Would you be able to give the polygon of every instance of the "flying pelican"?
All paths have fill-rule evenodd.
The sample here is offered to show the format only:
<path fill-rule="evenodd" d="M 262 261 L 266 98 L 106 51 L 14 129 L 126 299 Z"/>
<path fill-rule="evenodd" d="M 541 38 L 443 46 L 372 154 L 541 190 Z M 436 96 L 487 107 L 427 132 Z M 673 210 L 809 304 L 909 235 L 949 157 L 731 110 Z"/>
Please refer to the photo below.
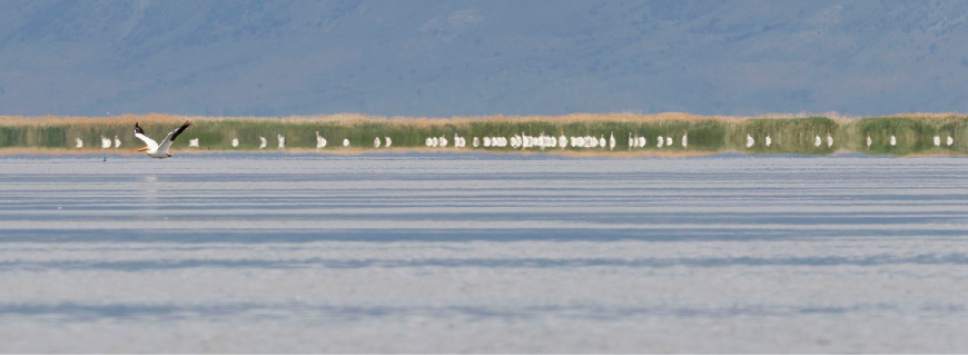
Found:
<path fill-rule="evenodd" d="M 114 148 L 120 148 L 122 143 L 118 136 L 116 134 L 114 137 Z"/>
<path fill-rule="evenodd" d="M 231 142 L 231 146 L 234 148 L 237 148 L 239 145 L 239 139 L 237 138 L 233 138 Z"/>
<path fill-rule="evenodd" d="M 946 143 L 947 146 L 952 146 L 954 144 L 954 140 L 952 136 L 948 135 L 950 136 L 947 136 Z"/>
<path fill-rule="evenodd" d="M 146 153 L 149 157 L 159 159 L 169 158 L 173 156 L 170 152 L 171 145 L 181 133 L 185 131 L 191 125 L 191 121 L 186 121 L 179 127 L 169 132 L 160 144 L 146 135 L 144 131 L 136 121 L 134 128 L 134 136 L 144 142 L 146 147 L 137 150 Z"/>
<path fill-rule="evenodd" d="M 772 139 L 771 136 L 767 135 L 764 140 L 764 143 L 766 147 L 770 147 L 772 143 Z"/>
<path fill-rule="evenodd" d="M 259 149 L 265 149 L 267 146 L 267 139 L 264 137 L 261 136 L 259 137 L 260 141 Z"/>
<path fill-rule="evenodd" d="M 80 138 L 75 138 L 75 147 L 78 148 L 83 148 L 84 144 L 82 139 Z"/>
<path fill-rule="evenodd" d="M 891 135 L 889 140 L 890 146 L 896 146 L 897 140 L 895 135 Z"/>
<path fill-rule="evenodd" d="M 748 134 L 746 137 L 746 147 L 749 148 L 753 147 L 755 143 L 755 139 L 750 135 Z"/>
<path fill-rule="evenodd" d="M 199 148 L 199 140 L 198 138 L 194 138 L 189 140 L 189 147 Z"/>
<path fill-rule="evenodd" d="M 284 149 L 285 147 L 285 138 L 283 135 L 279 134 L 277 134 L 277 145 L 278 149 Z"/>
<path fill-rule="evenodd" d="M 816 134 L 814 143 L 815 147 L 820 147 L 822 143 L 822 140 L 820 136 Z"/>

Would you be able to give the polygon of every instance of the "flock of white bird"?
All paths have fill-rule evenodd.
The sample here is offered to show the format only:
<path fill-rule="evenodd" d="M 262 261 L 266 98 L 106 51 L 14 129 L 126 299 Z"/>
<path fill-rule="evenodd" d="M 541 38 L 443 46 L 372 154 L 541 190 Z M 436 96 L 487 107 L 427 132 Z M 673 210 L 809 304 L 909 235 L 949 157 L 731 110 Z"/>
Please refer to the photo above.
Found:
<path fill-rule="evenodd" d="M 525 134 L 517 134 L 509 137 L 499 136 L 471 137 L 471 147 L 475 148 L 496 149 L 506 148 L 519 149 L 537 149 L 541 150 L 558 148 L 563 149 L 569 148 L 578 149 L 601 149 L 614 150 L 618 143 L 613 131 L 607 138 L 603 134 L 597 137 L 589 135 L 584 136 L 548 135 L 542 133 L 536 136 Z M 464 148 L 467 144 L 467 139 L 455 133 L 449 140 L 447 136 L 429 137 L 425 138 L 425 146 L 429 148 L 445 148 L 449 147 Z M 635 134 L 629 133 L 627 143 L 628 149 L 646 148 L 648 141 L 646 137 Z M 674 146 L 675 142 L 671 136 L 657 136 L 655 145 L 659 148 Z M 680 141 L 682 147 L 688 147 L 688 134 L 683 134 Z"/>
<path fill-rule="evenodd" d="M 542 150 L 555 148 L 602 149 L 614 150 L 617 142 L 613 132 L 607 138 L 603 135 L 597 136 L 556 136 L 541 134 L 536 136 L 520 134 L 509 137 L 498 136 L 472 137 L 471 144 L 472 148 L 491 148 L 538 149 Z M 449 140 L 447 136 L 428 137 L 424 140 L 427 148 L 467 148 L 467 139 L 455 133 Z M 629 132 L 627 139 L 627 146 L 630 150 L 648 147 L 648 138 Z M 123 143 L 116 134 L 113 138 L 100 136 L 100 149 L 119 149 Z M 814 147 L 821 147 L 825 143 L 828 148 L 834 147 L 834 137 L 829 133 L 824 137 L 816 135 L 814 141 Z M 943 137 L 936 135 L 932 139 L 934 147 L 953 146 L 954 138 L 950 135 Z M 660 135 L 655 138 L 656 148 L 671 147 L 676 143 L 673 137 Z M 393 140 L 389 137 L 374 137 L 373 148 L 390 148 Z M 327 148 L 328 141 L 316 131 L 316 149 Z M 286 146 L 286 137 L 280 134 L 276 134 L 276 147 L 283 150 Z M 758 139 L 747 133 L 745 147 L 752 148 L 756 146 Z M 266 149 L 270 143 L 266 137 L 259 136 L 259 149 Z M 774 141 L 769 134 L 762 138 L 762 146 L 771 147 Z M 688 134 L 683 134 L 678 141 L 683 148 L 688 147 Z M 199 148 L 200 144 L 199 138 L 191 138 L 188 147 Z M 890 135 L 888 142 L 891 147 L 896 146 L 898 141 L 896 135 Z M 80 138 L 75 138 L 75 148 L 84 148 L 84 141 Z M 240 142 L 239 138 L 233 138 L 230 146 L 238 149 Z M 351 147 L 350 139 L 343 138 L 341 143 L 342 147 Z M 866 146 L 871 147 L 874 142 L 871 136 L 866 136 Z"/>

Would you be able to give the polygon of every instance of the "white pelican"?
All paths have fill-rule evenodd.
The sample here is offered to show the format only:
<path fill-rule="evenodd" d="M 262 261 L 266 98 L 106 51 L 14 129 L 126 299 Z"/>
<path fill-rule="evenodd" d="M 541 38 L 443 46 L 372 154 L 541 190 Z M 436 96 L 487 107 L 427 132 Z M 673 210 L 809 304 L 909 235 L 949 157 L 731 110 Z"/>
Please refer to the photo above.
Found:
<path fill-rule="evenodd" d="M 84 144 L 82 139 L 80 138 L 75 138 L 75 148 L 83 148 Z"/>
<path fill-rule="evenodd" d="M 315 131 L 316 141 L 316 148 L 319 149 L 326 147 L 327 143 L 327 140 L 319 134 L 319 131 Z"/>
<path fill-rule="evenodd" d="M 100 137 L 101 141 L 101 148 L 103 149 L 107 149 L 111 147 L 112 143 L 111 139 L 110 139 L 106 137 L 102 136 Z"/>
<path fill-rule="evenodd" d="M 820 136 L 816 134 L 814 143 L 815 147 L 820 147 L 822 143 L 822 140 Z"/>
<path fill-rule="evenodd" d="M 472 140 L 472 145 L 474 148 L 478 148 L 480 145 L 480 141 L 479 137 L 474 136 Z"/>
<path fill-rule="evenodd" d="M 425 139 L 425 146 L 428 147 L 434 147 L 435 143 L 433 138 L 431 137 L 429 137 Z"/>
<path fill-rule="evenodd" d="M 831 148 L 834 143 L 834 140 L 832 136 L 828 133 L 826 139 L 827 147 L 830 148 Z"/>
<path fill-rule="evenodd" d="M 940 136 L 936 135 L 933 138 L 933 142 L 934 146 L 940 146 L 941 144 L 941 140 Z"/>
<path fill-rule="evenodd" d="M 279 134 L 277 134 L 277 148 L 280 149 L 284 149 L 285 147 L 285 138 L 283 135 Z"/>
<path fill-rule="evenodd" d="M 614 149 L 616 145 L 616 141 L 613 132 L 610 132 L 609 143 L 609 150 L 613 150 Z"/>
<path fill-rule="evenodd" d="M 950 136 L 947 136 L 946 143 L 947 146 L 952 146 L 954 144 L 954 140 L 952 136 L 948 135 Z"/>
<path fill-rule="evenodd" d="M 239 139 L 237 138 L 233 138 L 231 142 L 231 146 L 234 148 L 237 148 L 239 145 Z"/>
<path fill-rule="evenodd" d="M 585 139 L 586 144 L 586 148 L 596 148 L 598 145 L 599 141 L 597 138 L 590 136 L 586 136 Z"/>
<path fill-rule="evenodd" d="M 891 135 L 889 140 L 890 146 L 896 146 L 897 140 L 895 135 Z"/>
<path fill-rule="evenodd" d="M 171 145 L 181 133 L 185 131 L 191 124 L 191 121 L 186 121 L 179 127 L 169 132 L 160 144 L 146 135 L 138 123 L 135 124 L 134 129 L 134 136 L 144 142 L 146 147 L 137 150 L 146 153 L 149 157 L 159 159 L 169 158 L 173 156 L 170 152 Z"/>
<path fill-rule="evenodd" d="M 122 143 L 118 136 L 116 134 L 114 137 L 114 148 L 120 148 Z"/>
<path fill-rule="evenodd" d="M 189 147 L 199 148 L 199 140 L 198 138 L 194 138 L 189 140 Z"/>
<path fill-rule="evenodd" d="M 265 149 L 267 146 L 267 140 L 265 137 L 261 136 L 259 137 L 260 141 L 259 149 Z"/>
<path fill-rule="evenodd" d="M 638 147 L 641 148 L 645 148 L 647 145 L 647 139 L 643 136 L 638 138 Z"/>
<path fill-rule="evenodd" d="M 872 145 L 872 138 L 868 135 L 866 138 L 866 146 L 869 147 Z"/>
<path fill-rule="evenodd" d="M 386 148 L 390 148 L 392 145 L 392 141 L 390 137 L 389 136 L 385 136 L 384 139 L 384 145 Z"/>
<path fill-rule="evenodd" d="M 688 146 L 688 134 L 686 133 L 685 135 L 684 133 L 681 139 L 681 144 L 683 148 L 687 148 Z"/>
<path fill-rule="evenodd" d="M 483 145 L 486 149 L 487 148 L 491 147 L 491 143 L 492 143 L 491 137 L 484 137 L 483 140 Z"/>
<path fill-rule="evenodd" d="M 604 150 L 607 146 L 607 142 L 604 136 L 602 135 L 600 135 L 598 142 L 600 147 Z"/>
<path fill-rule="evenodd" d="M 658 148 L 662 148 L 664 145 L 664 137 L 660 136 L 658 136 L 657 139 L 657 146 Z"/>
<path fill-rule="evenodd" d="M 345 147 L 350 147 L 351 143 L 349 139 L 345 138 L 344 138 L 342 142 L 342 146 Z"/>
<path fill-rule="evenodd" d="M 766 147 L 770 147 L 772 143 L 772 141 L 771 136 L 767 135 L 764 140 L 764 143 Z"/>
<path fill-rule="evenodd" d="M 667 146 L 671 146 L 670 147 L 674 145 L 674 141 L 673 141 L 672 137 L 666 136 L 668 137 L 665 137 L 666 142 L 665 142 Z"/>
<path fill-rule="evenodd" d="M 441 136 L 440 138 L 439 136 L 438 142 L 440 147 L 447 147 L 448 145 L 448 141 L 445 137 Z"/>
<path fill-rule="evenodd" d="M 381 144 L 381 141 L 379 137 L 375 137 L 373 143 L 374 148 L 380 148 Z"/>
<path fill-rule="evenodd" d="M 567 148 L 569 143 L 568 139 L 569 138 L 564 135 L 560 135 L 558 138 L 558 146 L 563 149 Z"/>
<path fill-rule="evenodd" d="M 749 148 L 753 147 L 755 144 L 755 140 L 752 136 L 748 134 L 746 137 L 746 147 Z"/>

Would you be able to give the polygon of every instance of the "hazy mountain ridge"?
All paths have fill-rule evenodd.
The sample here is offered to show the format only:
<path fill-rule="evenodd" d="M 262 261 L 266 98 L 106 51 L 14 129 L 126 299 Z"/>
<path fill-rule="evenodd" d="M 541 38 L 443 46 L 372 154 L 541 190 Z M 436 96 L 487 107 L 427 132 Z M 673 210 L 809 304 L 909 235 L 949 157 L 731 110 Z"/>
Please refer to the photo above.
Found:
<path fill-rule="evenodd" d="M 620 111 L 644 112 L 675 111 L 733 114 L 791 111 L 839 111 L 858 115 L 910 111 L 968 111 L 968 91 L 958 81 L 968 73 L 968 48 L 961 44 L 968 36 L 968 2 L 804 2 L 606 1 L 536 2 L 334 1 L 330 2 L 188 1 L 41 1 L 3 2 L 0 18 L 0 112 L 11 114 L 96 114 L 127 112 L 164 112 L 198 114 L 271 115 L 348 112 L 397 115 L 512 114 Z"/>

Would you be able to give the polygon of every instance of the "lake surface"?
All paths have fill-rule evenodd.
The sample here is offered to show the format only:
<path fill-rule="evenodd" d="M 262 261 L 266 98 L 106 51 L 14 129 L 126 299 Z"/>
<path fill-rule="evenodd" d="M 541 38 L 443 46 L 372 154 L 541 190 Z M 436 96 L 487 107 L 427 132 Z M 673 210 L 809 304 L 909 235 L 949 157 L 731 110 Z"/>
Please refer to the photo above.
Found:
<path fill-rule="evenodd" d="M 0 352 L 186 352 L 671 352 L 845 352 L 968 352 L 968 158 L 801 157 L 731 155 L 676 159 L 573 158 L 538 155 L 411 154 L 342 156 L 187 154 L 161 161 L 135 156 L 27 156 L 0 158 Z"/>

